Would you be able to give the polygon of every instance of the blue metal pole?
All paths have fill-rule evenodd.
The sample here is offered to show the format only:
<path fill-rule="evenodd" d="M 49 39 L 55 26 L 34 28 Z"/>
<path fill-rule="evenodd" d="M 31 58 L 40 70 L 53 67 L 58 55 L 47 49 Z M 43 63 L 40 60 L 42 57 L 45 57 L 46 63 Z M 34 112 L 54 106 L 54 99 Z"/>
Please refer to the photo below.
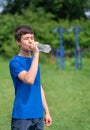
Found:
<path fill-rule="evenodd" d="M 60 59 L 61 57 L 60 64 L 61 69 L 64 69 L 64 54 L 63 43 L 62 36 L 63 32 L 63 28 L 60 27 L 59 29 L 60 37 L 60 57 L 61 55 Z"/>
<path fill-rule="evenodd" d="M 78 69 L 78 47 L 79 49 L 78 42 L 78 27 L 75 27 L 76 37 L 76 42 L 75 55 L 75 68 Z"/>

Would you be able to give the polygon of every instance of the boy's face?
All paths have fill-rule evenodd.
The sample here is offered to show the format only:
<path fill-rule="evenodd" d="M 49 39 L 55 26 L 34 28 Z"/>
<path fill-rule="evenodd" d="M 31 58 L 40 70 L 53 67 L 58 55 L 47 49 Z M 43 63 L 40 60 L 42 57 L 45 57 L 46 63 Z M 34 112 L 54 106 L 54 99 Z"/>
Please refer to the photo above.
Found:
<path fill-rule="evenodd" d="M 19 45 L 21 51 L 22 50 L 30 52 L 33 48 L 34 46 L 34 34 L 23 34 L 21 37 L 21 41 L 16 43 Z"/>

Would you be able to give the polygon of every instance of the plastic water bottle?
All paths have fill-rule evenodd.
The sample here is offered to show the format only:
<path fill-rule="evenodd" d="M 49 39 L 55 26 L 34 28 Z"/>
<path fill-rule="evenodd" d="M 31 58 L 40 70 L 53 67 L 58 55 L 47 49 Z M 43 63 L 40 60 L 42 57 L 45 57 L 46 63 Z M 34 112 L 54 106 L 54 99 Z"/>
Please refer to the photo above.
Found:
<path fill-rule="evenodd" d="M 46 44 L 43 44 L 39 43 L 38 46 L 38 48 L 40 52 L 48 53 L 52 50 L 51 49 L 50 45 Z"/>

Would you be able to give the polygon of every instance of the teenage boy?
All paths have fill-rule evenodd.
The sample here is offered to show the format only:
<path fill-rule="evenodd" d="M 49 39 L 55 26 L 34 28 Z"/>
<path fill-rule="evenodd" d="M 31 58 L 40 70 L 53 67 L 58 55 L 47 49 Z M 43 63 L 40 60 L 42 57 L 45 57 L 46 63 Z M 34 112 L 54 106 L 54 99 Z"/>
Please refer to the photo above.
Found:
<path fill-rule="evenodd" d="M 19 26 L 15 31 L 15 39 L 17 44 L 19 48 L 20 49 L 18 54 L 11 59 L 9 65 L 11 77 L 12 78 L 15 90 L 15 98 L 14 102 L 12 115 L 11 130 L 44 130 L 44 121 L 46 125 L 46 126 L 50 126 L 52 123 L 52 119 L 50 115 L 50 114 L 46 100 L 43 88 L 42 88 L 40 80 L 40 75 L 39 56 L 39 52 L 38 47 L 37 47 L 39 43 L 34 41 L 34 33 L 32 29 L 30 27 L 26 26 Z M 33 55 L 32 57 L 31 53 L 32 51 Z M 45 113 L 45 117 L 44 115 Z"/>

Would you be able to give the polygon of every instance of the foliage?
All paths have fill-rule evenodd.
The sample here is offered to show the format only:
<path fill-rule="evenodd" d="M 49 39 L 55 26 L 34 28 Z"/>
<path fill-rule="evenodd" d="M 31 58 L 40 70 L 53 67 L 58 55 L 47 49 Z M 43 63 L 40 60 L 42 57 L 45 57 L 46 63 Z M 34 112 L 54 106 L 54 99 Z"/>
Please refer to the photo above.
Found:
<path fill-rule="evenodd" d="M 79 18 L 84 17 L 84 10 L 86 6 L 86 0 L 81 1 L 83 0 L 65 0 L 67 1 L 64 0 L 63 3 L 63 5 L 61 9 L 61 14 L 60 12 L 62 19 L 64 15 L 65 18 L 69 18 L 70 20 L 73 19 L 81 19 Z M 82 4 L 81 5 L 81 3 L 82 3 Z M 64 12 L 63 13 L 63 11 L 64 11 Z"/>
<path fill-rule="evenodd" d="M 16 12 L 21 13 L 21 11 L 24 7 L 26 9 L 29 5 L 30 1 L 28 0 L 22 1 L 24 0 L 5 0 L 3 1 L 5 2 L 1 1 L 1 5 L 2 3 L 4 7 L 3 13 L 5 14 L 8 13 L 15 14 Z"/>
<path fill-rule="evenodd" d="M 55 15 L 55 19 L 58 20 L 60 19 L 58 18 L 65 18 L 74 19 L 84 17 L 85 13 L 84 15 L 84 9 L 87 8 L 87 3 L 88 5 L 89 1 L 88 2 L 85 0 L 81 1 L 83 0 L 52 0 L 54 1 L 50 0 L 4 0 L 7 2 L 3 2 L 8 4 L 5 4 L 3 12 L 5 15 L 8 11 L 8 13 L 14 14 L 18 12 L 18 13 L 22 14 L 22 9 L 25 9 L 30 8 L 31 11 L 32 9 L 35 13 L 39 8 L 43 8 L 43 9 L 47 14 L 48 12 L 53 14 Z"/>
<path fill-rule="evenodd" d="M 82 18 L 83 19 L 78 20 L 74 20 L 70 21 L 67 19 L 60 19 L 57 21 L 54 20 L 55 16 L 55 15 L 52 14 L 48 12 L 49 13 L 44 13 L 46 12 L 42 9 L 44 8 L 38 8 L 37 12 L 36 13 L 32 11 L 29 8 L 25 10 L 24 8 L 22 11 L 23 15 L 21 15 L 17 13 L 12 15 L 13 14 L 1 14 L 0 17 L 0 54 L 7 57 L 11 57 L 18 53 L 18 48 L 15 42 L 14 37 L 14 31 L 17 26 L 22 25 L 27 25 L 32 27 L 34 31 L 35 35 L 35 40 L 40 42 L 41 43 L 46 43 L 51 45 L 53 51 L 54 50 L 58 48 L 59 48 L 59 38 L 60 36 L 58 32 L 57 33 L 53 33 L 53 31 L 57 26 L 57 28 L 61 27 L 69 29 L 73 26 L 78 26 L 82 27 L 82 31 L 79 32 L 79 44 L 82 49 L 89 48 L 90 48 L 90 30 L 89 32 L 90 24 L 90 20 L 86 20 Z M 64 48 L 66 49 L 70 49 L 72 53 L 75 47 L 75 41 L 76 43 L 75 36 L 75 32 L 73 31 L 72 33 L 64 32 L 63 34 L 63 38 Z"/>
<path fill-rule="evenodd" d="M 14 40 L 12 36 L 13 34 L 13 30 L 15 27 L 15 23 L 14 25 L 15 21 L 15 17 L 12 17 L 12 16 L 8 14 L 9 15 L 6 15 L 0 16 L 0 28 L 1 26 L 0 33 L 0 54 L 4 55 L 5 56 L 10 57 L 10 56 L 15 54 L 16 50 L 16 43 L 15 45 Z"/>
<path fill-rule="evenodd" d="M 36 40 L 42 43 L 46 43 L 51 45 L 52 49 L 57 49 L 59 46 L 59 35 L 58 31 L 55 35 L 53 32 L 53 28 L 54 29 L 57 27 L 65 27 L 68 29 L 72 26 L 82 26 L 83 30 L 80 32 L 79 33 L 79 41 L 80 47 L 84 49 L 85 48 L 90 48 L 90 30 L 89 32 L 90 25 L 90 21 L 88 20 L 80 19 L 82 20 L 74 20 L 71 22 L 67 20 L 61 19 L 57 22 L 51 19 L 55 18 L 53 17 L 55 16 L 49 13 L 46 14 L 42 9 L 38 10 L 38 12 L 36 13 L 33 12 L 28 9 L 25 12 L 23 9 L 23 15 L 16 14 L 12 16 L 12 15 L 9 14 L 5 15 L 0 15 L 0 54 L 5 55 L 3 56 L 11 57 L 17 53 L 18 49 L 14 39 L 14 31 L 17 26 L 22 25 L 24 24 L 32 27 L 35 33 L 35 40 Z M 63 38 L 64 46 L 67 50 L 68 49 L 72 48 L 71 49 L 75 48 L 75 34 L 74 32 L 70 33 L 65 32 L 63 34 Z"/>

